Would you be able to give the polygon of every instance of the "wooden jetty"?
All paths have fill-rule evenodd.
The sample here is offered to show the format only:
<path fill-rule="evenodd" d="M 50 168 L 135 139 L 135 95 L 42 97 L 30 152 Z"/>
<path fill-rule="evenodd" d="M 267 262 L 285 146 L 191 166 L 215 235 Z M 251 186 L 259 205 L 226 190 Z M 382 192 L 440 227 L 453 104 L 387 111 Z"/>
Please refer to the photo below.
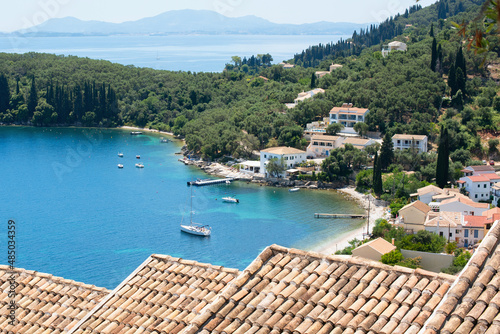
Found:
<path fill-rule="evenodd" d="M 224 179 L 214 179 L 216 180 L 209 179 L 192 181 L 188 181 L 187 184 L 189 186 L 193 185 L 196 186 L 202 186 L 218 184 L 225 183 L 229 183 L 235 180 L 233 179 L 235 178 L 226 178 Z"/>
<path fill-rule="evenodd" d="M 327 218 L 331 219 L 340 218 L 365 218 L 368 216 L 364 214 L 337 214 L 319 213 L 315 213 L 314 216 L 316 218 Z"/>

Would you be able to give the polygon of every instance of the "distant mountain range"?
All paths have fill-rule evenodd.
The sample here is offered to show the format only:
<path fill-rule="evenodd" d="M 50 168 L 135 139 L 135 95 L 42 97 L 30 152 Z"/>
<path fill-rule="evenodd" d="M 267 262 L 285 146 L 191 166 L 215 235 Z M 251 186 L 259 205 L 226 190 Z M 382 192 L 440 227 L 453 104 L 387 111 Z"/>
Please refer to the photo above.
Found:
<path fill-rule="evenodd" d="M 235 18 L 226 17 L 214 11 L 202 10 L 177 10 L 163 13 L 153 17 L 145 18 L 139 20 L 120 23 L 113 23 L 98 21 L 83 21 L 73 17 L 51 19 L 39 25 L 29 29 L 17 31 L 11 34 L 17 34 L 43 36 L 84 36 L 107 35 L 135 35 L 139 34 L 152 35 L 185 34 L 255 34 L 278 35 L 350 35 L 356 30 L 366 27 L 369 23 L 363 24 L 340 22 L 335 23 L 326 21 L 308 24 L 277 24 L 255 16 L 247 16 Z"/>

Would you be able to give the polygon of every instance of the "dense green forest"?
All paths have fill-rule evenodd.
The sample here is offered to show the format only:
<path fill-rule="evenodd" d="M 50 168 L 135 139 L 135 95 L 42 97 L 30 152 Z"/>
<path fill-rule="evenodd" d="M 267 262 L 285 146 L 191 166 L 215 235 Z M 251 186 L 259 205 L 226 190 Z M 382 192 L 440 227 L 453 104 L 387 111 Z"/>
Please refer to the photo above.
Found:
<path fill-rule="evenodd" d="M 477 131 L 498 131 L 500 100 L 497 96 L 497 82 L 490 78 L 487 65 L 497 63 L 498 37 L 494 32 L 484 35 L 494 47 L 486 54 L 477 55 L 465 47 L 453 23 L 471 19 L 478 13 L 482 0 L 442 0 L 426 8 L 415 5 L 402 14 L 354 34 L 351 39 L 309 48 L 289 61 L 298 65 L 290 70 L 273 64 L 270 54 L 247 57 L 235 56 L 222 73 L 173 72 L 113 64 L 107 61 L 33 53 L 21 54 L 0 54 L 0 122 L 41 126 L 68 125 L 111 127 L 123 125 L 133 125 L 171 131 L 185 138 L 189 149 L 207 158 L 213 159 L 228 155 L 246 158 L 255 149 L 278 145 L 284 145 L 304 148 L 306 142 L 302 137 L 304 124 L 327 116 L 332 107 L 347 103 L 371 109 L 366 123 L 371 131 L 380 131 L 382 135 L 398 133 L 425 134 L 436 144 L 440 126 L 445 125 L 449 134 L 452 161 L 464 163 L 489 151 L 482 145 Z M 289 111 L 283 104 L 294 100 L 301 91 L 309 90 L 312 86 L 324 88 L 326 93 L 301 103 Z M 435 164 L 435 157 L 397 154 L 392 161 L 403 167 L 419 165 L 415 158 Z M 381 46 L 395 39 L 408 43 L 408 52 L 391 52 L 385 59 L 381 53 Z M 315 71 L 327 68 L 334 61 L 344 66 L 317 80 L 312 80 Z"/>

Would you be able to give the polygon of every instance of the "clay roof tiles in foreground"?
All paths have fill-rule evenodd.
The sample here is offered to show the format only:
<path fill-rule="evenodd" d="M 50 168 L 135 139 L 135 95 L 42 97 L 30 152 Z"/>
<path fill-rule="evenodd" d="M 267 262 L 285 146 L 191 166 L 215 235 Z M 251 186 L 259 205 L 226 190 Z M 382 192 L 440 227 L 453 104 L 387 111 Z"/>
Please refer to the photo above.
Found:
<path fill-rule="evenodd" d="M 114 290 L 78 325 L 76 330 L 69 333 L 178 333 L 206 306 L 212 303 L 220 293 L 240 272 L 236 269 L 232 269 L 161 255 L 152 255 L 123 282 Z"/>
<path fill-rule="evenodd" d="M 425 334 L 450 333 L 475 333 L 496 334 L 500 333 L 500 248 L 498 247 L 500 238 L 500 223 L 497 221 L 487 234 L 458 278 L 421 332 Z"/>
<path fill-rule="evenodd" d="M 280 247 L 274 245 L 267 248 L 233 281 L 229 283 L 212 304 L 201 311 L 181 333 L 187 334 L 202 333 L 227 333 L 238 334 L 245 333 L 266 334 L 289 333 L 305 334 L 342 333 L 417 333 L 430 316 L 435 308 L 439 304 L 455 278 L 449 275 L 389 266 L 377 262 L 354 257 L 350 258 L 331 256 Z"/>
<path fill-rule="evenodd" d="M 5 333 L 62 333 L 72 328 L 102 300 L 110 291 L 106 289 L 85 284 L 39 272 L 17 268 L 11 271 L 8 266 L 0 265 L 0 276 L 1 292 L 0 305 L 1 309 L 0 316 L 0 332 Z M 10 325 L 7 316 L 9 312 L 7 308 L 10 301 L 8 294 L 10 289 L 9 277 L 13 277 L 17 284 L 15 301 L 18 307 L 15 313 L 15 326 Z"/>

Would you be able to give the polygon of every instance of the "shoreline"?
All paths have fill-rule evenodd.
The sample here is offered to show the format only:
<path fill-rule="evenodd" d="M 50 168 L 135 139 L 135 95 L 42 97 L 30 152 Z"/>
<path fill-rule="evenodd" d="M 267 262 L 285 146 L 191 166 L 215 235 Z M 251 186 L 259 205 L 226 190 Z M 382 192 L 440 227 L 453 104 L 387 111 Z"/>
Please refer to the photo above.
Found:
<path fill-rule="evenodd" d="M 366 222 L 363 226 L 354 230 L 338 236 L 338 237 L 312 247 L 310 250 L 327 255 L 335 254 L 336 250 L 341 250 L 348 246 L 349 246 L 349 241 L 355 239 L 362 240 L 366 231 Z M 337 189 L 337 191 L 351 196 L 359 205 L 367 211 L 370 206 L 369 221 L 369 233 L 371 233 L 373 229 L 376 220 L 380 218 L 388 218 L 389 214 L 387 211 L 387 207 L 376 205 L 372 199 L 370 205 L 367 196 L 358 192 L 352 187 L 346 187 Z"/>
<path fill-rule="evenodd" d="M 121 127 L 116 127 L 116 129 L 133 130 L 143 131 L 148 132 L 158 133 L 168 135 L 174 137 L 176 137 L 174 133 L 165 131 L 161 131 L 156 129 L 152 129 L 142 128 L 130 126 L 119 126 Z"/>

